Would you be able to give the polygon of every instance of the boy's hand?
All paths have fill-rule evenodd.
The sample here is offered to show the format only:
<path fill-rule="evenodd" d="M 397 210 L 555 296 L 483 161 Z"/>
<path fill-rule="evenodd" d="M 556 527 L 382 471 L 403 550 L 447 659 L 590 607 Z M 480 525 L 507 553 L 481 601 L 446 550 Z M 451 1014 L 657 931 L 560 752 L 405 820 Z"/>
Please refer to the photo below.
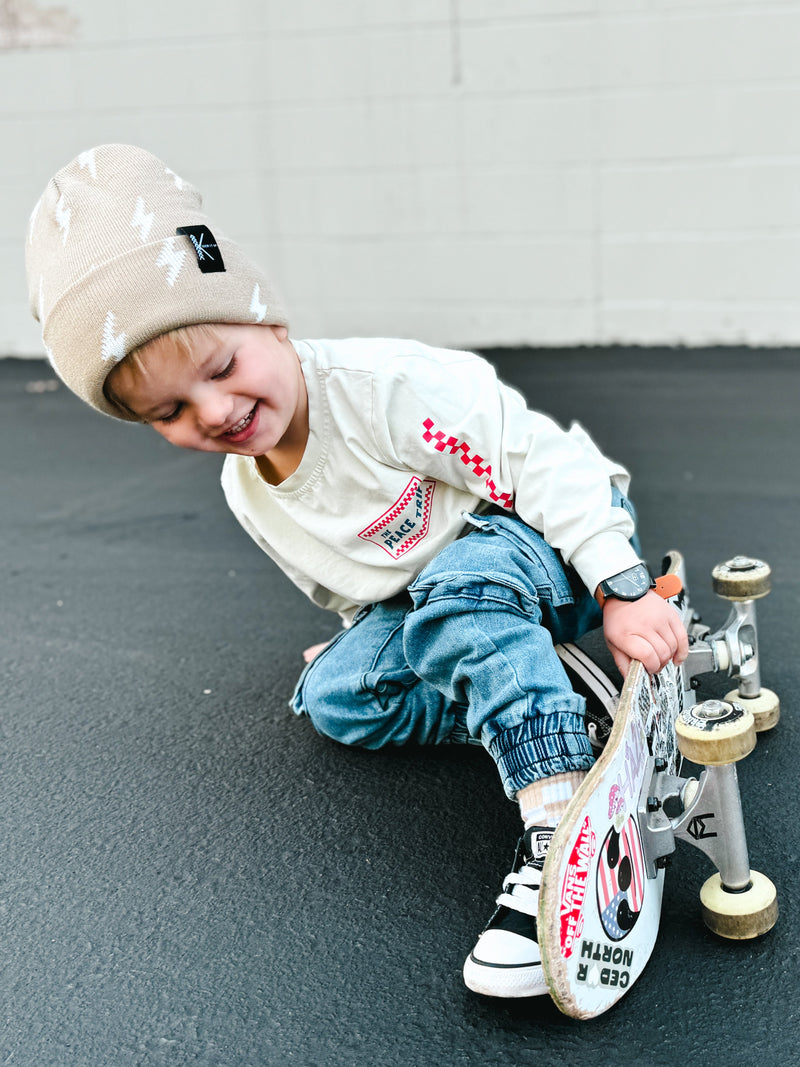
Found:
<path fill-rule="evenodd" d="M 607 599 L 603 607 L 603 629 L 606 642 L 617 666 L 624 678 L 632 660 L 640 660 L 649 674 L 655 674 L 671 661 L 678 665 L 688 657 L 688 636 L 676 608 L 651 590 L 638 601 L 625 601 L 613 598 Z"/>

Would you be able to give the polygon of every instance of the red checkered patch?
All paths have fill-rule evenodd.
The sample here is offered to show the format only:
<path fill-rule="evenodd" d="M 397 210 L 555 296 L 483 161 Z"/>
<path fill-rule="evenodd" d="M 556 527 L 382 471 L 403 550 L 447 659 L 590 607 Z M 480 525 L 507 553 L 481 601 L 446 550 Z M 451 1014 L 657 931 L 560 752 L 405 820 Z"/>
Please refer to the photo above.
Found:
<path fill-rule="evenodd" d="M 434 429 L 435 423 L 429 418 L 423 421 L 423 438 L 426 442 L 433 443 L 435 450 L 439 452 L 449 451 L 451 455 L 458 455 L 462 463 L 467 466 L 471 466 L 476 476 L 483 479 L 487 488 L 490 499 L 508 510 L 514 509 L 514 498 L 512 494 L 499 492 L 492 476 L 492 466 L 484 458 L 474 451 L 469 443 Z"/>

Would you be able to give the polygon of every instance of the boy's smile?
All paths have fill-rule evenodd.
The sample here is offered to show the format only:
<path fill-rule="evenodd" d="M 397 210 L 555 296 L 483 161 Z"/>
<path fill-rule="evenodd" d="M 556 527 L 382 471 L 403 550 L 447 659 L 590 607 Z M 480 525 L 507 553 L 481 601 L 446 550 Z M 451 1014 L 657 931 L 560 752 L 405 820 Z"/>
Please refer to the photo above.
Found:
<path fill-rule="evenodd" d="M 307 394 L 300 364 L 285 327 L 250 325 L 215 324 L 211 327 L 187 328 L 183 345 L 169 335 L 157 338 L 112 371 L 107 380 L 111 394 L 171 443 L 184 448 L 261 457 L 259 467 L 269 481 L 281 481 L 299 465 L 308 437 Z"/>

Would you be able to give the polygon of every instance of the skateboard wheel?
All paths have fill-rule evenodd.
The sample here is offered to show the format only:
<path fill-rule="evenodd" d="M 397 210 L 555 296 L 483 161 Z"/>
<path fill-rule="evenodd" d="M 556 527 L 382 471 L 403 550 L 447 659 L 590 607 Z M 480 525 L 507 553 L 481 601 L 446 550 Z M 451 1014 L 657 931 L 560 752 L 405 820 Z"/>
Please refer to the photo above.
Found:
<path fill-rule="evenodd" d="M 756 697 L 743 697 L 738 691 L 734 690 L 724 696 L 724 700 L 738 703 L 753 715 L 756 732 L 762 732 L 770 729 L 776 725 L 780 718 L 780 701 L 777 695 L 772 690 L 762 687 L 760 694 Z"/>
<path fill-rule="evenodd" d="M 733 763 L 743 758 L 752 751 L 756 743 L 753 715 L 739 704 L 721 700 L 708 700 L 700 704 L 686 708 L 681 712 L 675 722 L 678 747 L 685 758 L 702 765 L 723 765 Z"/>
<path fill-rule="evenodd" d="M 706 925 L 714 934 L 729 939 L 744 940 L 758 937 L 766 933 L 775 925 L 778 915 L 776 888 L 770 879 L 756 871 L 750 871 L 750 887 L 742 891 L 729 891 L 723 886 L 718 872 L 711 876 L 702 886 L 700 894 L 703 918 Z"/>
<path fill-rule="evenodd" d="M 719 564 L 712 570 L 712 586 L 716 594 L 731 601 L 743 601 L 757 599 L 765 596 L 771 591 L 771 568 L 764 561 L 744 556 L 737 556 L 729 560 Z"/>

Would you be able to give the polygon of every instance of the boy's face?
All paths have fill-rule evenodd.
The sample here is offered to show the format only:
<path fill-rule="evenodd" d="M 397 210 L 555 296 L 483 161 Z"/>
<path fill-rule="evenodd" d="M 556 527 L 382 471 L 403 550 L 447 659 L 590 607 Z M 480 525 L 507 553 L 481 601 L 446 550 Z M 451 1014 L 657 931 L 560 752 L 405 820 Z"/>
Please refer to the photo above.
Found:
<path fill-rule="evenodd" d="M 187 449 L 254 456 L 289 450 L 301 453 L 307 439 L 307 396 L 300 364 L 285 327 L 215 324 L 214 334 L 201 334 L 193 341 L 191 356 L 169 338 L 158 338 L 142 349 L 134 362 L 122 362 L 107 379 L 115 396 L 171 443 Z"/>

